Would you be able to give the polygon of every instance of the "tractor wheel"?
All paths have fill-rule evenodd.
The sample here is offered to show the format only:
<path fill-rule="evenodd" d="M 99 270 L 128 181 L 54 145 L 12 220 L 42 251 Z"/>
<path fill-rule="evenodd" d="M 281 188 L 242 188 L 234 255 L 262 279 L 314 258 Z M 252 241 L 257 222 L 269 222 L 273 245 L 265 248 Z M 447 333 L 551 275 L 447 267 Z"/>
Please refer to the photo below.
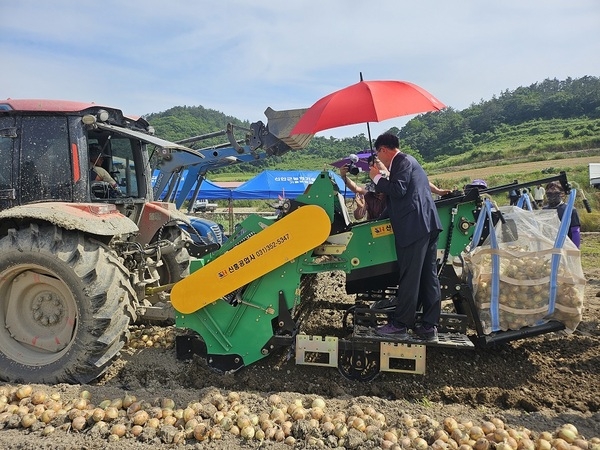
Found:
<path fill-rule="evenodd" d="M 184 244 L 183 231 L 177 227 L 166 227 L 162 233 L 161 240 L 166 240 L 172 243 L 172 247 L 170 250 L 161 252 L 161 260 L 162 264 L 157 268 L 158 273 L 160 277 L 160 284 L 164 285 L 178 282 L 189 274 L 189 269 L 190 257 L 187 249 Z M 157 237 L 153 240 L 156 241 Z"/>
<path fill-rule="evenodd" d="M 157 261 L 154 273 L 150 272 L 149 276 L 155 280 L 155 286 L 166 286 L 178 282 L 189 274 L 190 256 L 184 242 L 184 231 L 177 227 L 167 227 L 156 235 L 151 242 L 158 245 L 160 261 Z M 167 304 L 169 300 L 170 286 L 169 288 L 147 295 L 144 299 L 144 303 L 155 306 Z M 165 317 L 152 317 L 148 315 L 144 315 L 139 318 L 139 323 L 156 323 L 166 325 L 170 325 L 174 323 L 174 316 L 169 315 Z"/>
<path fill-rule="evenodd" d="M 124 268 L 105 246 L 77 231 L 69 231 L 50 225 L 34 225 L 20 230 L 11 229 L 0 241 L 0 379 L 11 382 L 55 384 L 63 382 L 84 384 L 96 379 L 105 371 L 127 341 L 130 322 L 135 314 L 132 303 L 134 293 Z"/>

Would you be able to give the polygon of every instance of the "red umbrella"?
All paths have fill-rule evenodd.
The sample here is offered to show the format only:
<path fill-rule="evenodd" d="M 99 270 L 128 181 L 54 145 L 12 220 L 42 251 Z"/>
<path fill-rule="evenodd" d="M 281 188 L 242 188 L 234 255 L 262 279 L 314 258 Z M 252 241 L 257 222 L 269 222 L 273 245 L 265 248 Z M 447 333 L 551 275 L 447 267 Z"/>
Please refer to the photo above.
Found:
<path fill-rule="evenodd" d="M 445 105 L 424 89 L 412 83 L 404 81 L 362 81 L 337 91 L 320 99 L 306 111 L 291 132 L 290 135 L 303 134 L 314 134 L 323 130 L 360 123 L 379 122 L 391 118 L 443 109 Z"/>

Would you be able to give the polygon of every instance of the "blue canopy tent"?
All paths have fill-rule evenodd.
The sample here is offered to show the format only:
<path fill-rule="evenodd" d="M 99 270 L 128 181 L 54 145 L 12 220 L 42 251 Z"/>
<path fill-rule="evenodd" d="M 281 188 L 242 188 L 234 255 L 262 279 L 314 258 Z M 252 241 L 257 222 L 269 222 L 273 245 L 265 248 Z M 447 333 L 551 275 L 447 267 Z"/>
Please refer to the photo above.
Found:
<path fill-rule="evenodd" d="M 231 189 L 219 186 L 208 180 L 204 179 L 200 185 L 200 189 L 198 194 L 198 198 L 214 200 L 236 199 L 233 195 L 235 191 Z"/>
<path fill-rule="evenodd" d="M 210 181 L 205 179 L 201 183 L 197 198 L 213 200 L 265 200 L 282 198 L 294 198 L 303 193 L 309 185 L 313 183 L 321 171 L 264 171 L 233 190 L 228 188 L 221 187 Z M 190 187 L 188 182 L 190 178 L 187 170 L 184 170 L 180 178 L 176 193 L 174 197 L 177 207 L 181 207 L 185 199 L 191 200 L 195 190 L 196 182 Z M 354 193 L 346 188 L 341 177 L 330 170 L 329 175 L 334 178 L 340 192 L 348 198 L 354 198 Z M 155 170 L 152 179 L 154 185 L 159 171 Z M 160 197 L 162 199 L 167 193 L 167 187 Z M 180 195 L 186 191 L 186 196 Z"/>
<path fill-rule="evenodd" d="M 210 181 L 205 179 L 201 183 L 197 198 L 213 200 L 229 200 L 230 224 L 230 232 L 233 228 L 233 200 L 266 200 L 284 198 L 294 198 L 305 192 L 306 188 L 320 175 L 321 171 L 263 171 L 255 177 L 234 189 L 221 187 Z M 175 202 L 178 208 L 182 205 L 184 200 L 190 200 L 195 190 L 195 182 L 191 188 L 184 183 L 188 174 L 186 170 L 182 172 L 175 197 Z M 354 193 L 345 187 L 344 183 L 340 176 L 330 170 L 328 175 L 332 176 L 338 187 L 341 194 L 348 198 L 354 198 Z M 156 169 L 151 182 L 155 183 L 158 172 Z M 165 188 L 165 192 L 161 193 L 161 198 L 165 197 L 169 188 Z M 186 196 L 182 195 L 186 191 Z M 185 184 L 186 188 L 182 189 Z"/>
<path fill-rule="evenodd" d="M 244 183 L 232 191 L 232 200 L 263 200 L 283 198 L 294 198 L 305 192 L 306 188 L 314 181 L 321 172 L 317 171 L 263 171 L 259 175 Z M 330 171 L 329 173 L 334 179 L 341 193 L 348 198 L 354 198 L 354 192 L 345 189 L 344 183 L 340 176 Z M 201 186 L 200 193 L 202 193 L 203 187 Z M 198 195 L 206 198 L 203 194 Z"/>

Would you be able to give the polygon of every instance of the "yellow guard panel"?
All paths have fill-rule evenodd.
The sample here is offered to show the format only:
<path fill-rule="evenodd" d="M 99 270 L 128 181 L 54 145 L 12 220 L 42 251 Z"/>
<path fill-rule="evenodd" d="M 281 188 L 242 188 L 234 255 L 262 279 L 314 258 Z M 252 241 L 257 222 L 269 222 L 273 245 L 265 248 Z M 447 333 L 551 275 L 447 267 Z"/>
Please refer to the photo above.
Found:
<path fill-rule="evenodd" d="M 171 301 L 174 308 L 181 313 L 190 314 L 253 281 L 323 243 L 329 235 L 331 227 L 330 219 L 324 209 L 315 205 L 307 205 L 301 207 L 235 247 L 174 285 L 171 292 Z"/>

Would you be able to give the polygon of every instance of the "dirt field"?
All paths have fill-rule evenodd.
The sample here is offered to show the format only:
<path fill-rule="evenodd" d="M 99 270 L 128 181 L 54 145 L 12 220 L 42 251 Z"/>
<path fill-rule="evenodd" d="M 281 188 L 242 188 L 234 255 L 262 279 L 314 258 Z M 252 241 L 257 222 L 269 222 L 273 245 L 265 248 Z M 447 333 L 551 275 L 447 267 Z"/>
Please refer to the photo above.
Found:
<path fill-rule="evenodd" d="M 209 370 L 202 358 L 187 362 L 176 359 L 175 349 L 167 344 L 140 349 L 129 348 L 101 379 L 89 386 L 33 386 L 34 390 L 42 390 L 64 406 L 48 428 L 38 419 L 27 427 L 7 411 L 6 401 L 12 400 L 20 386 L 0 385 L 6 396 L 0 420 L 0 447 L 7 449 L 156 449 L 179 448 L 199 449 L 242 448 L 426 448 L 442 435 L 435 431 L 452 425 L 451 417 L 463 424 L 458 429 L 473 429 L 494 423 L 499 429 L 501 420 L 508 434 L 498 431 L 487 436 L 504 440 L 489 447 L 506 450 L 514 443 L 506 435 L 530 435 L 532 444 L 545 431 L 554 433 L 565 424 L 573 424 L 583 439 L 574 442 L 582 448 L 598 449 L 600 445 L 600 299 L 600 267 L 586 272 L 587 280 L 583 320 L 573 335 L 555 333 L 510 343 L 494 349 L 466 350 L 428 349 L 425 375 L 383 373 L 370 383 L 351 382 L 342 377 L 336 369 L 296 365 L 283 355 L 270 357 L 234 374 L 222 375 Z M 278 433 L 259 441 L 260 434 L 249 439 L 236 435 L 235 428 L 215 427 L 216 418 L 236 410 L 239 417 L 245 409 L 248 417 L 272 412 L 277 399 L 271 395 L 277 393 L 285 406 L 279 406 L 298 416 L 271 428 L 290 431 L 286 442 L 277 442 Z M 96 424 L 91 412 L 80 414 L 87 418 L 76 422 L 72 400 L 90 394 L 83 411 L 94 411 L 90 404 L 100 405 L 102 401 L 128 400 L 158 418 L 153 429 L 148 420 L 143 426 L 133 427 L 135 409 L 122 407 L 118 418 Z M 375 428 L 362 431 L 349 425 L 326 431 L 323 418 L 315 423 L 299 414 L 318 410 L 311 407 L 317 397 L 323 398 L 330 422 L 335 423 L 335 417 L 363 414 Z M 319 275 L 313 294 L 321 300 L 337 301 L 345 297 L 342 275 L 336 273 Z M 183 419 L 167 423 L 167 416 L 187 417 L 191 408 L 196 420 L 217 431 L 202 434 L 203 424 L 186 433 Z M 125 425 L 125 435 L 118 439 L 110 431 L 116 423 Z M 585 234 L 582 243 L 600 240 L 600 234 Z M 174 331 L 156 328 L 144 330 L 149 335 Z M 291 410 L 294 401 L 302 401 L 304 410 Z M 316 322 L 331 325 L 331 317 L 319 317 Z M 450 444 L 436 443 L 433 448 L 455 448 Z M 460 448 L 466 450 L 476 445 L 472 440 Z M 518 448 L 533 448 L 526 440 Z M 19 403 L 27 405 L 30 400 L 26 398 Z M 545 448 L 538 442 L 534 448 Z"/>
<path fill-rule="evenodd" d="M 573 167 L 580 166 L 586 166 L 590 163 L 595 163 L 600 162 L 600 156 L 594 156 L 590 157 L 580 157 L 551 160 L 524 162 L 513 164 L 497 166 L 486 164 L 486 167 L 475 168 L 471 168 L 463 170 L 437 173 L 430 174 L 432 178 L 438 177 L 442 177 L 446 179 L 463 178 L 477 179 L 481 178 L 485 179 L 492 175 L 500 173 L 526 174 L 552 167 L 555 169 L 553 173 Z"/>

